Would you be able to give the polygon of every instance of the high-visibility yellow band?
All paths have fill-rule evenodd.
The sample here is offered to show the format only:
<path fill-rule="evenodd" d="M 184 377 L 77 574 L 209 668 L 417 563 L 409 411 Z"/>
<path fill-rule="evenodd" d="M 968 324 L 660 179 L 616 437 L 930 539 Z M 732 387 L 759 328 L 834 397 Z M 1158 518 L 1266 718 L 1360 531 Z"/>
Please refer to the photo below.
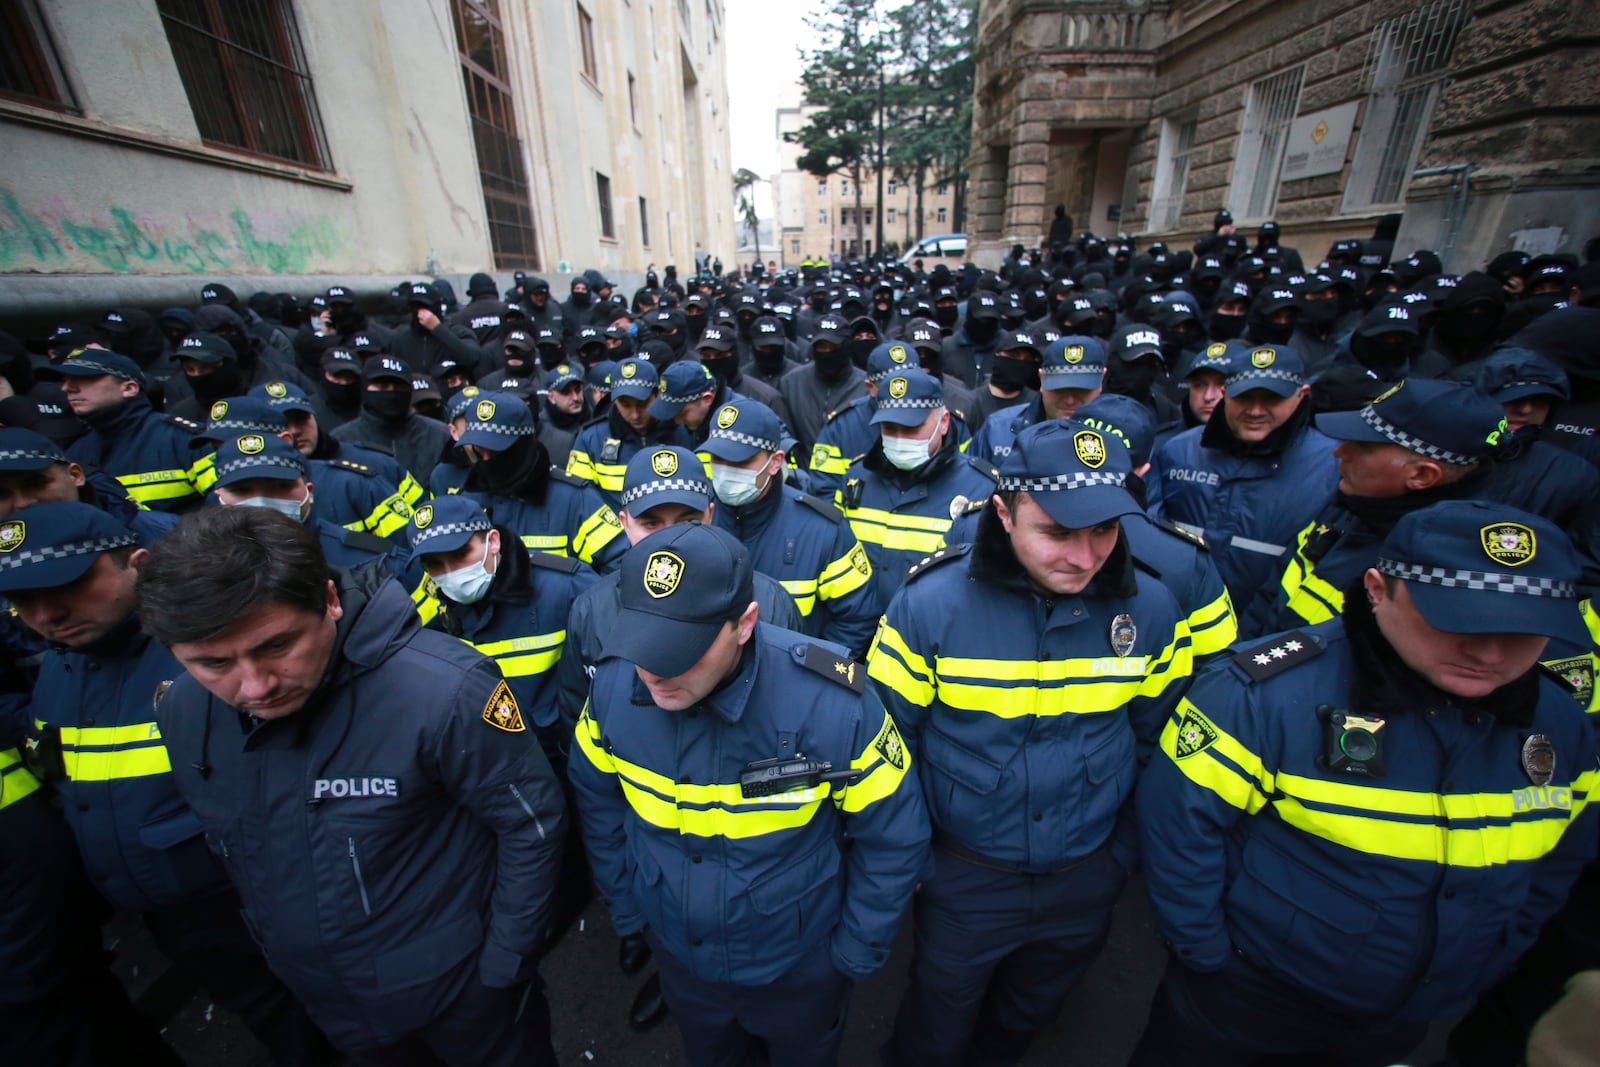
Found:
<path fill-rule="evenodd" d="M 155 744 L 129 748 L 105 750 L 69 749 L 64 743 L 61 751 L 66 777 L 78 781 L 102 781 L 151 776 L 170 772 L 171 768 L 168 752 L 162 744 Z"/>
<path fill-rule="evenodd" d="M 163 470 L 116 476 L 117 480 L 132 499 L 138 502 L 176 499 L 196 494 L 196 488 L 185 470 Z"/>
<path fill-rule="evenodd" d="M 610 754 L 604 747 L 598 725 L 589 714 L 589 706 L 586 702 L 581 712 L 575 731 L 575 750 L 583 755 L 596 769 L 608 774 L 616 774 L 616 768 Z"/>
<path fill-rule="evenodd" d="M 526 548 L 564 557 L 568 556 L 569 539 L 563 535 L 522 535 L 520 539 L 522 543 Z"/>
<path fill-rule="evenodd" d="M 194 463 L 189 469 L 188 476 L 199 492 L 203 494 L 209 492 L 217 480 L 215 469 L 215 453 L 207 453 Z"/>
<path fill-rule="evenodd" d="M 819 580 L 819 592 L 823 599 L 831 600 L 843 598 L 863 587 L 871 579 L 872 571 L 870 561 L 864 549 L 857 543 L 844 556 L 826 565 Z"/>
<path fill-rule="evenodd" d="M 59 732 L 63 745 L 72 745 L 76 747 L 110 747 L 161 740 L 158 724 L 154 722 L 140 723 L 106 727 L 83 727 L 61 726 Z M 38 726 L 42 729 L 49 725 L 40 719 Z"/>
<path fill-rule="evenodd" d="M 554 668 L 560 659 L 566 630 L 550 634 L 532 635 L 500 641 L 473 645 L 478 651 L 496 660 L 506 678 L 537 676 Z"/>
<path fill-rule="evenodd" d="M 779 583 L 789 593 L 802 617 L 808 617 L 815 608 L 816 602 L 817 580 L 784 580 Z"/>
<path fill-rule="evenodd" d="M 924 658 L 911 650 L 903 637 L 885 620 L 880 626 L 868 655 L 868 675 L 914 705 L 924 707 L 931 706 L 936 696 L 933 671 Z"/>
<path fill-rule="evenodd" d="M 893 794 L 900 786 L 910 765 L 911 755 L 903 744 L 892 718 L 885 712 L 877 734 L 851 763 L 851 769 L 861 772 L 861 776 L 835 795 L 836 804 L 846 813 L 855 814 L 862 812 L 875 803 Z M 893 755 L 901 765 L 896 767 L 888 755 Z"/>
<path fill-rule="evenodd" d="M 0 750 L 0 810 L 37 791 L 40 787 L 39 781 L 24 765 L 19 753 L 14 749 Z"/>
<path fill-rule="evenodd" d="M 602 506 L 583 521 L 573 539 L 573 552 L 580 560 L 592 564 L 599 553 L 622 533 L 620 522 L 609 506 Z"/>
<path fill-rule="evenodd" d="M 847 473 L 852 463 L 851 459 L 845 456 L 837 446 L 827 443 L 819 442 L 813 445 L 809 469 L 835 475 L 843 475 Z"/>
<path fill-rule="evenodd" d="M 1224 590 L 1217 599 L 1191 613 L 1187 621 L 1192 639 L 1192 654 L 1196 657 L 1210 656 L 1221 652 L 1238 639 L 1237 621 L 1228 591 Z"/>

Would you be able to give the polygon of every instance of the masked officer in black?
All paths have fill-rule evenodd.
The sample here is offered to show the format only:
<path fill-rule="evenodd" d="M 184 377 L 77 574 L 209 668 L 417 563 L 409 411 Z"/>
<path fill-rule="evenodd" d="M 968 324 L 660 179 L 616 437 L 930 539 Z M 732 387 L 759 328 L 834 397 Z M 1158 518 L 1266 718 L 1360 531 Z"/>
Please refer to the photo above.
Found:
<path fill-rule="evenodd" d="M 411 1062 L 553 1064 L 548 1015 L 536 969 L 566 824 L 560 787 L 517 700 L 493 662 L 453 637 L 420 629 L 405 589 L 377 574 L 331 570 L 306 527 L 258 507 L 202 511 L 159 543 L 140 572 L 141 621 L 190 673 L 176 681 L 156 710 L 179 787 L 243 897 L 244 915 L 277 971 L 353 1065 Z"/>
<path fill-rule="evenodd" d="M 361 366 L 360 379 L 363 390 L 361 413 L 356 419 L 333 430 L 333 436 L 342 443 L 390 451 L 419 485 L 428 485 L 434 469 L 451 443 L 450 433 L 440 421 L 416 415 L 412 409 L 412 377 L 402 362 L 391 356 L 374 356 Z"/>

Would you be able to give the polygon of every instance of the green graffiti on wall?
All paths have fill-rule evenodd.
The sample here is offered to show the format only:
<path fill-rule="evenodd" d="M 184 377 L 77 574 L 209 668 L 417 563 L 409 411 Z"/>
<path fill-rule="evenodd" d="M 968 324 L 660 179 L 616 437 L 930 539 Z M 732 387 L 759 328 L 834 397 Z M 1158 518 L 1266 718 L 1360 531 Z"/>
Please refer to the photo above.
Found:
<path fill-rule="evenodd" d="M 127 207 L 110 207 L 106 219 L 29 210 L 11 190 L 0 186 L 0 270 L 71 269 L 75 253 L 114 273 L 229 272 L 305 273 L 339 254 L 343 244 L 336 226 L 327 216 L 294 217 L 287 226 L 264 226 L 248 211 L 236 207 L 215 227 L 165 227 L 138 221 Z M 275 229 L 283 232 L 277 239 L 262 235 Z"/>

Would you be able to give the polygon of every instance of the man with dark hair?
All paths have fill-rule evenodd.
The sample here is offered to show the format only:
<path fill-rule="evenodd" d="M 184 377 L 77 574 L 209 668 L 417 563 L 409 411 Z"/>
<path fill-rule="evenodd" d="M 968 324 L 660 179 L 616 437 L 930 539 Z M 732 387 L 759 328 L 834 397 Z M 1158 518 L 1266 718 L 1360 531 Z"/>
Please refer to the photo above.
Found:
<path fill-rule="evenodd" d="M 561 788 L 521 709 L 494 662 L 455 638 L 421 629 L 405 590 L 375 572 L 330 570 L 314 535 L 301 524 L 261 507 L 208 509 L 180 524 L 150 555 L 138 576 L 144 626 L 187 669 L 156 708 L 179 790 L 218 849 L 243 899 L 244 913 L 277 971 L 353 1065 L 379 1065 L 435 1058 L 446 1063 L 554 1063 L 547 1010 L 536 968 L 546 931 L 566 820 Z"/>
<path fill-rule="evenodd" d="M 52 645 L 42 658 L 30 710 L 37 727 L 36 750 L 41 773 L 62 797 L 62 809 L 95 888 L 116 909 L 141 915 L 157 946 L 179 972 L 199 980 L 218 1003 L 238 1014 L 281 1064 L 321 1062 L 329 1050 L 290 993 L 270 971 L 238 914 L 239 899 L 229 888 L 226 873 L 207 848 L 194 814 L 183 805 L 170 753 L 152 713 L 182 670 L 169 652 L 140 631 L 142 612 L 134 585 L 146 555 L 134 533 L 94 507 L 76 501 L 39 503 L 0 524 L 0 588 L 24 623 Z"/>

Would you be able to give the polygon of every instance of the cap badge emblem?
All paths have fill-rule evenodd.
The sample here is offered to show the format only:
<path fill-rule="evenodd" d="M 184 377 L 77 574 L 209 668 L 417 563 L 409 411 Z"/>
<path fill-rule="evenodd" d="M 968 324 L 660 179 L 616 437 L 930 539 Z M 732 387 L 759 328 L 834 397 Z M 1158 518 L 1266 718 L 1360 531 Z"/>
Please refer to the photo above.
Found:
<path fill-rule="evenodd" d="M 680 585 L 684 565 L 681 558 L 675 554 L 667 551 L 659 551 L 652 554 L 646 562 L 643 581 L 646 592 L 654 599 L 661 599 L 672 595 Z"/>
<path fill-rule="evenodd" d="M 219 400 L 212 405 L 209 413 L 211 421 L 216 422 L 222 420 L 226 415 L 229 406 L 227 401 L 223 400 Z"/>
<path fill-rule="evenodd" d="M 1480 532 L 1482 546 L 1487 556 L 1495 563 L 1510 567 L 1520 566 L 1533 559 L 1536 553 L 1536 536 L 1532 529 L 1520 523 L 1501 523 L 1483 527 Z"/>
<path fill-rule="evenodd" d="M 433 519 L 433 508 L 431 504 L 419 506 L 414 512 L 414 523 L 417 529 L 421 530 L 427 528 L 431 523 Z"/>
<path fill-rule="evenodd" d="M 10 552 L 21 546 L 25 538 L 25 522 L 18 520 L 13 520 L 0 525 L 0 552 Z"/>
<path fill-rule="evenodd" d="M 264 451 L 265 441 L 262 436 L 253 434 L 239 437 L 236 443 L 239 452 L 245 455 L 256 455 Z"/>
<path fill-rule="evenodd" d="M 1217 359 L 1223 357 L 1226 352 L 1226 347 L 1225 343 L 1219 342 L 1215 342 L 1206 347 L 1205 354 L 1206 358 Z"/>
<path fill-rule="evenodd" d="M 651 461 L 652 470 L 660 477 L 670 477 L 676 473 L 679 465 L 676 454 L 668 450 L 661 450 L 652 454 Z"/>
<path fill-rule="evenodd" d="M 1099 469 L 1107 459 L 1104 439 L 1097 433 L 1085 430 L 1075 434 L 1073 439 L 1074 449 L 1079 460 L 1085 466 L 1091 469 Z"/>
<path fill-rule="evenodd" d="M 889 385 L 889 394 L 892 399 L 901 399 L 905 397 L 908 391 L 908 380 L 902 377 L 897 377 L 890 380 Z"/>
<path fill-rule="evenodd" d="M 476 416 L 479 421 L 483 422 L 487 422 L 493 419 L 496 411 L 496 405 L 494 401 L 485 399 L 478 402 L 476 408 Z"/>
<path fill-rule="evenodd" d="M 1250 357 L 1252 365 L 1259 369 L 1267 368 L 1273 365 L 1277 354 L 1274 348 L 1263 347 L 1252 350 Z"/>
<path fill-rule="evenodd" d="M 891 361 L 897 364 L 902 364 L 906 362 L 908 358 L 908 354 L 906 348 L 902 345 L 897 344 L 891 347 L 888 354 Z"/>
<path fill-rule="evenodd" d="M 271 382 L 266 385 L 265 390 L 268 396 L 275 399 L 280 399 L 284 398 L 289 394 L 286 385 L 282 382 Z"/>
<path fill-rule="evenodd" d="M 1078 345 L 1071 345 L 1066 347 L 1064 355 L 1065 361 L 1069 364 L 1078 364 L 1083 360 L 1085 352 L 1084 346 Z"/>
<path fill-rule="evenodd" d="M 630 379 L 636 376 L 637 372 L 637 365 L 633 363 L 625 363 L 621 369 L 621 375 L 623 378 Z"/>
<path fill-rule="evenodd" d="M 717 415 L 716 422 L 717 429 L 727 429 L 733 426 L 737 419 L 739 412 L 736 407 L 729 405 L 720 409 Z"/>

